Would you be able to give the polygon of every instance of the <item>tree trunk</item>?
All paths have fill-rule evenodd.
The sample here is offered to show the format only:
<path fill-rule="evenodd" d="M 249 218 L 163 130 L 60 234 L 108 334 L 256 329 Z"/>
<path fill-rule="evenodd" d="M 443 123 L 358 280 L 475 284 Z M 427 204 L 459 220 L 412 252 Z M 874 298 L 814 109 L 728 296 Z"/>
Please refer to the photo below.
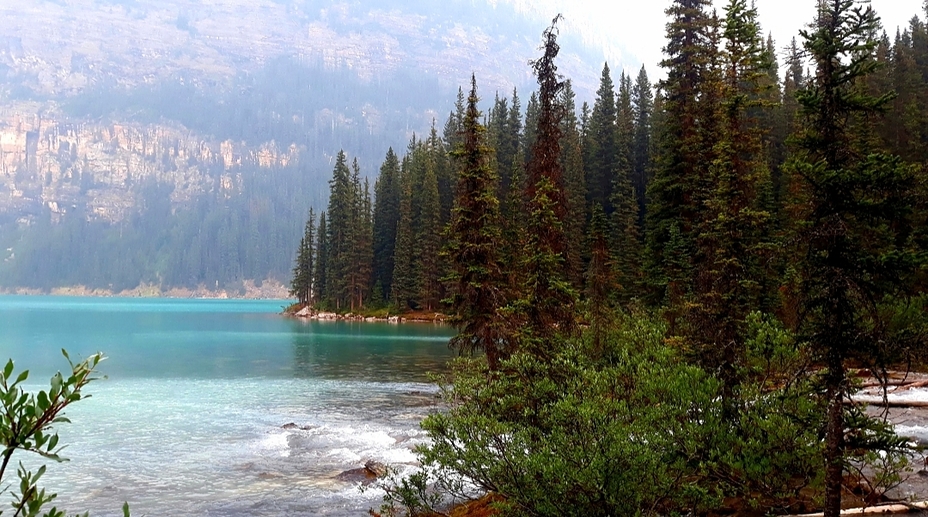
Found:
<path fill-rule="evenodd" d="M 833 350 L 830 354 L 826 382 L 826 395 L 828 400 L 826 429 L 825 470 L 825 494 L 824 517 L 840 517 L 841 504 L 844 456 L 844 438 L 843 401 L 845 373 L 842 359 Z"/>

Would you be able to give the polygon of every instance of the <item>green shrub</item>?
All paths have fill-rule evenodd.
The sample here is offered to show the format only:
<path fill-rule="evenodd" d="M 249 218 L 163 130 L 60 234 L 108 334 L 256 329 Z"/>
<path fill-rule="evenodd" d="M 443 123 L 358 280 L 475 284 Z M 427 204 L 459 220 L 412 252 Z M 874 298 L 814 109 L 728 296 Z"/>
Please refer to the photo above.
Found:
<path fill-rule="evenodd" d="M 20 384 L 28 379 L 29 371 L 23 371 L 14 378 L 14 364 L 10 359 L 0 374 L 0 462 L 0 496 L 11 490 L 6 477 L 13 457 L 18 451 L 29 452 L 57 462 L 67 461 L 59 455 L 62 448 L 57 434 L 53 429 L 56 424 L 70 422 L 64 415 L 64 410 L 71 404 L 89 396 L 82 393 L 87 384 L 95 380 L 94 370 L 105 357 L 101 354 L 95 354 L 76 364 L 72 362 L 67 353 L 61 350 L 72 369 L 68 378 L 58 372 L 51 378 L 49 390 L 42 390 L 35 394 L 25 392 Z M 16 473 L 19 479 L 18 492 L 12 492 L 13 517 L 65 517 L 66 513 L 54 507 L 43 511 L 44 507 L 55 499 L 56 495 L 38 487 L 38 482 L 47 469 L 44 465 L 32 473 L 20 463 Z M 124 516 L 129 517 L 128 503 L 123 505 Z"/>
<path fill-rule="evenodd" d="M 650 317 L 616 315 L 597 346 L 592 336 L 531 342 L 523 350 L 546 348 L 545 354 L 517 353 L 491 372 L 482 358 L 454 360 L 449 376 L 439 380 L 447 409 L 423 420 L 432 443 L 417 449 L 423 470 L 411 477 L 387 479 L 382 515 L 426 515 L 445 506 L 489 492 L 503 496 L 497 505 L 505 516 L 575 516 L 700 514 L 717 508 L 792 511 L 816 504 L 822 490 L 824 406 L 820 382 L 803 346 L 775 320 L 754 314 L 749 318 L 744 378 L 734 419 L 723 403 L 721 383 L 705 371 L 684 361 L 678 349 L 665 341 L 665 326 Z M 855 444 L 848 472 L 869 473 L 871 483 L 890 485 L 904 462 L 903 441 L 893 435 L 890 427 L 849 408 L 849 444 Z"/>

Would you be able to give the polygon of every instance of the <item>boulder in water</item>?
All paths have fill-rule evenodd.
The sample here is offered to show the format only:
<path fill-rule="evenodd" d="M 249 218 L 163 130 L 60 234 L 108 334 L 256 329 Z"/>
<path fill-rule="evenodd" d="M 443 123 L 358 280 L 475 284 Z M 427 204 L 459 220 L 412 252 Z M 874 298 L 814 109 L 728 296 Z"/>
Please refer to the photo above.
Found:
<path fill-rule="evenodd" d="M 366 485 L 370 484 L 377 479 L 386 475 L 388 471 L 387 467 L 383 464 L 375 461 L 367 461 L 363 467 L 344 471 L 336 476 L 337 480 L 354 483 L 359 483 Z"/>

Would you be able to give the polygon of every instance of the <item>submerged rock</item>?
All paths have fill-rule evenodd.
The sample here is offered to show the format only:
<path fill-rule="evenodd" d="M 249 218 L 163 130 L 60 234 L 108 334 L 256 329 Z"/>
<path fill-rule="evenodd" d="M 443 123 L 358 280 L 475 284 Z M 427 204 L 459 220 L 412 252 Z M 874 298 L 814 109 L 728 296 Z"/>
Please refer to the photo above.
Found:
<path fill-rule="evenodd" d="M 354 483 L 359 483 L 366 485 L 370 484 L 380 477 L 384 477 L 388 471 L 387 465 L 372 460 L 366 462 L 364 467 L 347 470 L 337 475 L 336 480 Z"/>
<path fill-rule="evenodd" d="M 314 429 L 314 426 L 307 425 L 305 426 L 300 426 L 295 423 L 291 422 L 281 426 L 281 429 L 290 430 L 299 430 L 306 431 Z"/>

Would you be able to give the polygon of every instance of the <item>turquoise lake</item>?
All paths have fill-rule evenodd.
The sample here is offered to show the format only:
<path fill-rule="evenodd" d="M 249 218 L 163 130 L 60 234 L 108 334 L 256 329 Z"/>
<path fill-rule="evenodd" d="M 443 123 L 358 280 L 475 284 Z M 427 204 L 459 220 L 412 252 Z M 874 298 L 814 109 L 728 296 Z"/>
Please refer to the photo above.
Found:
<path fill-rule="evenodd" d="M 380 503 L 378 491 L 360 492 L 357 484 L 336 479 L 340 473 L 374 460 L 411 472 L 416 459 L 411 449 L 426 439 L 417 424 L 436 407 L 436 388 L 428 382 L 428 372 L 440 372 L 452 354 L 446 345 L 453 332 L 448 327 L 429 324 L 309 322 L 278 315 L 285 301 L 187 300 L 0 296 L 0 359 L 13 358 L 18 369 L 30 369 L 29 390 L 44 387 L 53 372 L 68 368 L 59 350 L 65 347 L 74 359 L 102 350 L 108 357 L 99 370 L 109 378 L 90 384 L 91 398 L 71 406 L 66 415 L 74 422 L 58 428 L 70 462 L 50 465 L 42 484 L 59 495 L 57 505 L 70 513 L 88 511 L 97 516 L 120 515 L 123 501 L 129 501 L 134 515 L 215 516 L 362 515 Z M 35 457 L 20 456 L 27 465 L 37 465 Z M 303 429 L 282 429 L 291 421 Z"/>

